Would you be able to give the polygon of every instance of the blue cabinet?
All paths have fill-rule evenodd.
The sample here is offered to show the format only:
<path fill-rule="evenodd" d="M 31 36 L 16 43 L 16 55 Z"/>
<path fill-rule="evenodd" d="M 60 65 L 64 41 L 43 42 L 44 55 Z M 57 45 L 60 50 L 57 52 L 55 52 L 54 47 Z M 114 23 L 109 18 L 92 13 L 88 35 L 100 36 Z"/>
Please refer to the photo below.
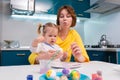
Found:
<path fill-rule="evenodd" d="M 87 50 L 87 52 L 89 56 L 91 61 L 94 61 L 92 60 L 97 61 L 103 61 L 111 63 L 117 63 L 118 62 L 117 59 L 118 61 L 117 56 L 117 52 L 115 51 L 106 51 L 102 50 L 104 51 L 92 50 Z M 120 57 L 120 54 L 119 55 Z"/>
<path fill-rule="evenodd" d="M 117 54 L 117 61 L 118 59 L 117 63 L 120 64 L 120 51 L 118 51 Z"/>
<path fill-rule="evenodd" d="M 90 8 L 90 0 L 71 0 L 71 4 L 75 11 L 77 16 L 79 17 L 90 18 L 90 13 L 83 12 Z"/>
<path fill-rule="evenodd" d="M 115 51 L 103 51 L 105 55 L 105 62 L 116 63 L 117 63 L 117 52 Z"/>
<path fill-rule="evenodd" d="M 35 8 L 37 5 L 37 9 L 40 9 L 38 11 L 42 12 L 40 13 L 54 14 L 56 15 L 58 13 L 58 9 L 62 6 L 64 5 L 68 5 L 73 7 L 75 11 L 77 16 L 79 17 L 90 18 L 90 13 L 83 12 L 90 8 L 90 0 L 36 0 L 36 4 Z M 45 7 L 48 7 L 46 11 Z M 43 4 L 43 5 L 40 4 L 44 3 Z"/>
<path fill-rule="evenodd" d="M 31 52 L 28 50 L 2 50 L 0 54 L 0 62 L 1 60 L 0 65 L 2 66 L 15 65 L 28 65 L 29 64 L 28 60 L 28 56 L 29 56 Z"/>
<path fill-rule="evenodd" d="M 104 61 L 105 59 L 105 55 L 103 51 L 90 50 L 87 50 L 87 52 L 91 61 Z"/>

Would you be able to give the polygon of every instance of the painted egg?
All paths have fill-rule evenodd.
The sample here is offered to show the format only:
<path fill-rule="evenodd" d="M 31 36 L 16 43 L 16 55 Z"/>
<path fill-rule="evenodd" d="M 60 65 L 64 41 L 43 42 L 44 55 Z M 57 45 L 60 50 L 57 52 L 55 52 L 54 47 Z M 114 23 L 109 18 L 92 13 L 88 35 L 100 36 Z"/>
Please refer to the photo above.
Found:
<path fill-rule="evenodd" d="M 70 70 L 65 68 L 65 69 L 62 70 L 62 72 L 64 75 L 68 75 L 70 72 Z"/>
<path fill-rule="evenodd" d="M 50 80 L 55 78 L 56 74 L 57 73 L 53 70 L 49 70 L 46 72 L 46 75 L 47 79 L 51 79 Z"/>
<path fill-rule="evenodd" d="M 57 76 L 53 79 L 56 80 L 60 80 L 60 77 Z"/>
<path fill-rule="evenodd" d="M 60 80 L 68 80 L 67 76 L 64 75 L 60 77 Z"/>
<path fill-rule="evenodd" d="M 70 76 L 71 76 L 73 80 L 79 80 L 80 76 L 80 74 L 77 70 L 73 70 L 70 74 Z"/>

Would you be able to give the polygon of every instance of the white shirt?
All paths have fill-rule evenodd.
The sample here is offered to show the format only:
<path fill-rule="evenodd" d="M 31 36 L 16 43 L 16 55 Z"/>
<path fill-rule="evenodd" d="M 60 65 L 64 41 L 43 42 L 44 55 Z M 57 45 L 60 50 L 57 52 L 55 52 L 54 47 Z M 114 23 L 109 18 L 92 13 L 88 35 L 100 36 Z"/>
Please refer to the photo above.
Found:
<path fill-rule="evenodd" d="M 46 52 L 50 50 L 59 51 L 63 51 L 62 48 L 60 48 L 57 44 L 51 45 L 47 43 L 38 43 L 38 45 L 36 51 L 37 53 L 42 52 L 40 51 Z"/>

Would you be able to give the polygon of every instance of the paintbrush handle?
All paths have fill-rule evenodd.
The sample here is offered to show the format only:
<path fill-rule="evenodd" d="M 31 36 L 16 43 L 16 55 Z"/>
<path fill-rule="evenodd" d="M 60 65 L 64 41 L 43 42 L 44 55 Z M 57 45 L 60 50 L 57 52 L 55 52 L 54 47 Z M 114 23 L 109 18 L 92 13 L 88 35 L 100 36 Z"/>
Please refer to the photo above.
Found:
<path fill-rule="evenodd" d="M 54 60 L 57 55 L 57 53 L 58 55 L 60 51 L 56 51 L 56 53 L 52 56 L 47 65 L 48 65 Z"/>

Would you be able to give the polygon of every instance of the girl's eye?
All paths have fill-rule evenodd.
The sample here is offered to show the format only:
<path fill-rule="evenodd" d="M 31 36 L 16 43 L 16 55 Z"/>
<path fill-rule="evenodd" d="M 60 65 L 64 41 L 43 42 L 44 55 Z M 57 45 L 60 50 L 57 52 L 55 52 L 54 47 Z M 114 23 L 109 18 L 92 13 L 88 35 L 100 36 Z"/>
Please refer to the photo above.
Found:
<path fill-rule="evenodd" d="M 52 35 L 49 35 L 49 37 L 52 37 Z"/>

